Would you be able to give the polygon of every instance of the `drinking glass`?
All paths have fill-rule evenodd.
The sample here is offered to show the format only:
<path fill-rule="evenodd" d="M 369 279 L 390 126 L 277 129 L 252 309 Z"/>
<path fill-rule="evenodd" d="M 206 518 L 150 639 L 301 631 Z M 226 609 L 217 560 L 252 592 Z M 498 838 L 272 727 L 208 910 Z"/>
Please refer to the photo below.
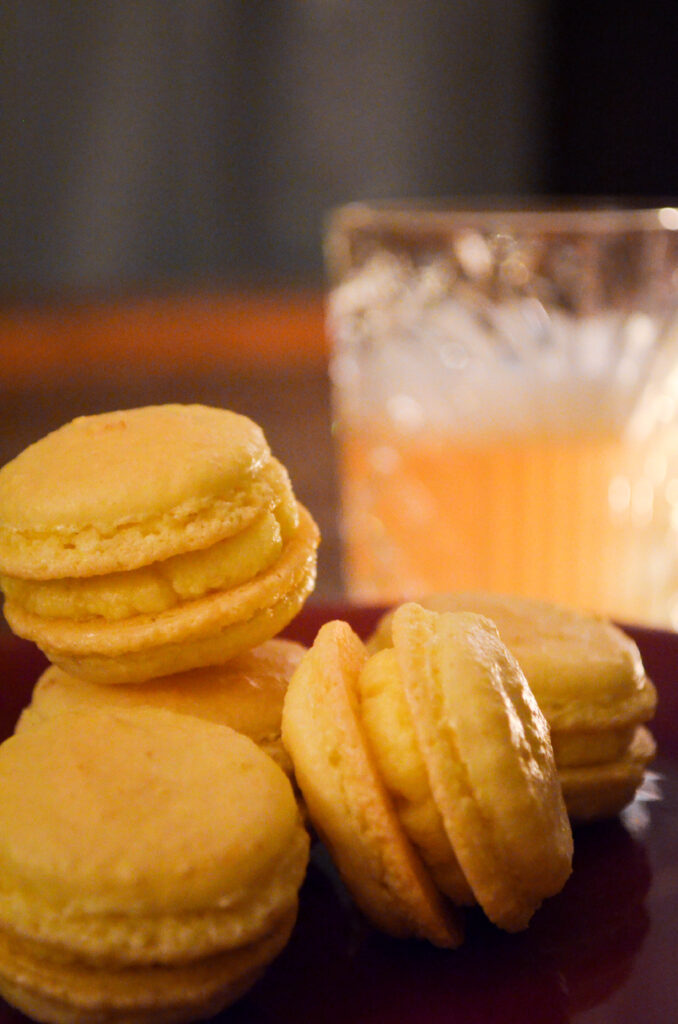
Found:
<path fill-rule="evenodd" d="M 625 208 L 611 204 L 476 206 L 411 203 L 352 203 L 331 213 L 325 237 L 334 429 L 339 463 L 344 580 L 348 598 L 363 602 L 391 602 L 437 590 L 484 589 L 554 600 L 624 620 L 678 626 L 678 207 Z"/>

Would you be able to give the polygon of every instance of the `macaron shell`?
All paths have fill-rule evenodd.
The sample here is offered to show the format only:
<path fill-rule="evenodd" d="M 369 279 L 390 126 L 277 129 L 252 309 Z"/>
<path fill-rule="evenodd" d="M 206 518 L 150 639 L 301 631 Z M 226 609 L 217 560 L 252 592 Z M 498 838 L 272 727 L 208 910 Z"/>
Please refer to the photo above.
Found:
<path fill-rule="evenodd" d="M 293 907 L 260 939 L 241 948 L 194 960 L 184 965 L 127 967 L 114 963 L 53 959 L 49 951 L 34 943 L 27 943 L 0 930 L 0 993 L 12 1004 L 33 1019 L 51 1024 L 100 1024 L 105 1021 L 115 1024 L 174 1024 L 211 1017 L 241 997 L 258 979 L 265 968 L 285 947 L 296 920 L 296 907 Z"/>
<path fill-rule="evenodd" d="M 34 944 L 56 959 L 78 959 L 82 961 L 101 963 L 108 961 L 119 967 L 135 966 L 186 965 L 196 960 L 254 944 L 266 936 L 278 918 L 296 906 L 298 890 L 304 878 L 309 843 L 307 834 L 300 827 L 278 858 L 275 871 L 262 876 L 254 893 L 225 892 L 219 903 L 207 908 L 176 912 L 140 912 L 82 913 L 55 905 L 49 893 L 43 898 L 37 893 L 17 890 L 10 896 L 0 897 L 0 913 L 6 921 L 6 931 Z"/>
<path fill-rule="evenodd" d="M 15 730 L 19 732 L 34 727 L 49 717 L 68 711 L 103 708 L 153 706 L 227 725 L 250 738 L 277 760 L 289 775 L 292 771 L 290 759 L 282 745 L 280 734 L 283 702 L 288 683 L 306 650 L 302 645 L 290 640 L 274 638 L 221 664 L 153 679 L 143 683 L 108 685 L 98 684 L 70 675 L 52 664 L 45 670 L 34 687 L 31 702 L 22 712 Z"/>
<path fill-rule="evenodd" d="M 469 611 L 485 616 L 494 622 L 504 643 L 518 661 L 552 730 L 601 729 L 649 720 L 654 711 L 657 696 L 645 675 L 638 647 L 627 634 L 607 620 L 555 604 L 516 596 L 479 592 L 451 592 L 427 595 L 417 601 L 424 607 L 437 612 Z M 373 650 L 389 643 L 392 614 L 387 614 L 378 624 L 369 646 Z"/>
<path fill-rule="evenodd" d="M 300 840 L 295 863 L 291 864 L 290 893 L 295 894 L 299 870 L 304 871 L 307 843 L 290 783 L 279 767 L 250 740 L 227 727 L 159 708 L 76 711 L 57 715 L 33 729 L 12 736 L 0 746 L 0 927 L 23 921 L 20 929 L 28 935 L 31 907 L 38 904 L 66 921 L 120 915 L 157 921 L 160 934 L 167 918 L 234 908 L 245 923 L 251 905 L 257 905 L 265 881 L 279 878 L 279 862 L 286 863 L 286 853 Z"/>
<path fill-rule="evenodd" d="M 275 462 L 260 427 L 247 418 L 227 410 L 195 405 L 163 405 L 78 418 L 30 446 L 0 470 L 0 571 L 23 578 L 56 578 L 124 570 L 207 545 L 238 531 L 273 502 L 285 474 Z"/>
<path fill-rule="evenodd" d="M 65 671 L 102 684 L 124 684 L 142 682 L 176 671 L 183 672 L 195 667 L 219 664 L 281 632 L 300 611 L 313 588 L 314 572 L 310 569 L 308 574 L 292 589 L 272 605 L 257 612 L 248 620 L 225 626 L 221 631 L 194 639 L 189 636 L 179 636 L 177 641 L 135 651 L 110 655 L 69 656 L 63 652 L 43 646 L 44 653 Z"/>
<path fill-rule="evenodd" d="M 492 921 L 509 931 L 524 928 L 543 899 L 560 891 L 571 871 L 572 836 L 554 763 L 548 727 L 518 665 L 501 642 L 493 624 L 472 614 L 434 613 L 410 602 L 396 610 L 392 622 L 393 638 L 405 689 L 435 799 L 457 858 L 476 897 Z"/>
<path fill-rule="evenodd" d="M 656 743 L 650 731 L 644 726 L 638 726 L 628 747 L 617 760 L 559 769 L 564 798 L 569 815 L 573 823 L 577 823 L 613 817 L 620 813 L 633 799 L 643 780 L 647 767 L 656 754 Z"/>
<path fill-rule="evenodd" d="M 127 620 L 111 622 L 95 619 L 80 622 L 62 619 L 51 620 L 32 615 L 9 600 L 5 602 L 5 617 L 15 633 L 36 643 L 51 661 L 70 674 L 79 675 L 94 682 L 118 683 L 141 682 L 155 677 L 222 662 L 275 636 L 295 617 L 314 587 L 319 530 L 307 510 L 299 504 L 299 527 L 282 550 L 280 558 L 267 570 L 241 586 L 186 602 L 159 615 L 139 615 Z"/>
<path fill-rule="evenodd" d="M 394 936 L 426 938 L 438 946 L 457 946 L 463 937 L 459 921 L 442 902 L 428 874 L 405 835 L 373 761 L 358 718 L 356 679 L 366 659 L 365 647 L 345 622 L 331 622 L 321 627 L 313 645 L 292 678 L 283 709 L 283 741 L 293 760 L 297 781 L 313 825 L 330 850 L 339 871 L 358 906 L 377 927 Z"/>
<path fill-rule="evenodd" d="M 79 529 L 93 525 L 104 532 L 126 522 L 143 521 L 193 501 L 210 500 L 233 490 L 244 476 L 251 475 L 269 458 L 269 450 L 262 431 L 253 421 L 234 412 L 197 405 L 167 404 L 79 417 L 35 442 L 4 467 L 0 475 L 0 521 L 3 527 L 36 532 L 63 528 L 65 522 Z"/>
<path fill-rule="evenodd" d="M 559 771 L 568 767 L 583 767 L 587 765 L 615 761 L 622 757 L 627 750 L 638 726 L 634 724 L 627 724 L 618 728 L 569 730 L 551 730 L 551 738 L 554 754 Z"/>

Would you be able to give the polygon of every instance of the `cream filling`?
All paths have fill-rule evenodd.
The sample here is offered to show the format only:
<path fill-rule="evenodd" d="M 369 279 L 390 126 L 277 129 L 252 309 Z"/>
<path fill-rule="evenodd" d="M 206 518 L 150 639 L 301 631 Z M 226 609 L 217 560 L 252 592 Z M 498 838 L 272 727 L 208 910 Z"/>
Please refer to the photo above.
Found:
<path fill-rule="evenodd" d="M 361 721 L 384 783 L 393 801 L 398 818 L 405 832 L 428 868 L 438 888 L 458 904 L 471 904 L 475 901 L 449 840 L 434 800 L 424 762 L 419 750 L 410 711 L 402 688 L 396 653 L 392 647 L 371 656 L 360 673 L 358 683 Z"/>
<path fill-rule="evenodd" d="M 273 510 L 263 512 L 248 526 L 235 535 L 203 549 L 183 553 L 138 569 L 85 578 L 71 578 L 55 580 L 23 580 L 6 576 L 0 577 L 0 585 L 7 598 L 26 611 L 42 618 L 84 620 L 97 617 L 117 621 L 139 614 L 159 614 L 187 600 L 193 600 L 216 590 L 228 590 L 239 586 L 266 570 L 279 558 L 284 544 L 298 524 L 297 504 L 287 495 Z"/>
<path fill-rule="evenodd" d="M 284 503 L 289 511 L 293 497 L 292 486 L 286 468 L 273 457 L 264 465 L 256 468 L 254 477 L 245 479 L 241 487 L 223 496 L 198 496 L 164 512 L 141 519 L 131 517 L 112 523 L 78 523 L 64 523 L 49 529 L 19 529 L 0 521 L 0 564 L 5 574 L 23 579 L 40 580 L 100 575 L 138 568 L 174 556 L 177 552 L 202 549 L 245 530 L 264 509 L 271 509 L 280 501 L 281 516 L 285 518 Z"/>

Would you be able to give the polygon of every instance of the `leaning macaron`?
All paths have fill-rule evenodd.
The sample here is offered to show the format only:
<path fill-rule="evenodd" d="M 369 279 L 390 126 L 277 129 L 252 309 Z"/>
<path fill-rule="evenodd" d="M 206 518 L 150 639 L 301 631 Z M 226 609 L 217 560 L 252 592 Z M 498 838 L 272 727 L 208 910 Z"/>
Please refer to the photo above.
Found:
<path fill-rule="evenodd" d="M 219 665 L 193 669 L 140 683 L 110 685 L 95 683 L 66 673 L 56 666 L 49 666 L 42 674 L 34 687 L 30 703 L 22 712 L 16 727 L 16 732 L 35 727 L 50 717 L 70 711 L 153 706 L 226 725 L 247 736 L 276 760 L 288 775 L 292 774 L 291 761 L 281 741 L 281 720 L 284 697 L 290 679 L 306 650 L 301 644 L 282 638 L 274 638 Z"/>
<path fill-rule="evenodd" d="M 363 644 L 347 623 L 335 621 L 322 625 L 313 644 L 293 676 L 283 706 L 283 741 L 293 761 L 296 781 L 302 793 L 309 819 L 329 850 L 357 905 L 377 928 L 398 938 L 417 937 L 442 947 L 456 947 L 463 939 L 462 920 L 445 902 L 399 820 L 397 808 L 382 779 L 379 768 L 370 749 L 360 714 L 358 680 L 368 658 Z"/>
<path fill-rule="evenodd" d="M 102 1021 L 179 1022 L 209 1017 L 244 993 L 285 945 L 296 919 L 298 895 L 308 858 L 308 841 L 288 777 L 251 740 L 224 726 L 154 708 L 64 713 L 9 738 L 0 748 L 0 990 L 7 1000 L 37 1020 L 53 1024 Z"/>
<path fill-rule="evenodd" d="M 327 843 L 348 886 L 367 916 L 385 930 L 398 935 L 386 912 L 387 897 L 414 934 L 428 936 L 414 907 L 414 886 L 407 887 L 390 863 L 403 848 L 444 904 L 479 902 L 493 922 L 510 931 L 525 927 L 541 901 L 561 890 L 571 870 L 572 838 L 545 721 L 516 662 L 502 644 L 492 624 L 477 615 L 438 615 L 411 603 L 399 609 L 394 619 L 393 647 L 371 655 L 344 622 L 325 625 L 290 683 L 283 711 L 283 734 L 312 823 Z M 350 737 L 339 726 L 337 693 L 350 709 Z M 388 809 L 390 831 L 382 825 L 384 807 Z"/>
<path fill-rule="evenodd" d="M 502 639 L 521 666 L 540 707 L 549 724 L 554 754 L 570 816 L 576 821 L 612 816 L 620 811 L 632 798 L 656 749 L 646 724 L 654 714 L 657 697 L 655 688 L 647 676 L 637 645 L 625 632 L 606 619 L 552 603 L 517 596 L 479 592 L 437 593 L 421 598 L 419 604 L 434 611 L 470 611 L 484 615 L 495 623 Z M 382 617 L 367 645 L 373 652 L 391 643 L 393 611 Z"/>
<path fill-rule="evenodd" d="M 5 594 L 5 617 L 16 634 L 36 642 L 50 660 L 67 672 L 96 682 L 131 683 L 224 661 L 276 635 L 296 615 L 314 586 L 319 533 L 309 513 L 295 498 L 287 472 L 274 457 L 258 424 L 234 412 L 197 405 L 165 405 L 80 417 L 32 445 L 0 470 L 0 584 Z"/>

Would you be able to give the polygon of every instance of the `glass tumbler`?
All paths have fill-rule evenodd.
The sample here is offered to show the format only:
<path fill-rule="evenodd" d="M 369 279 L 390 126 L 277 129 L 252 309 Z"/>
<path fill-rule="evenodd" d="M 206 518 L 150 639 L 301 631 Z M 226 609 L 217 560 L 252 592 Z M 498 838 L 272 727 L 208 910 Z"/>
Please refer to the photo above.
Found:
<path fill-rule="evenodd" d="M 630 621 L 678 626 L 678 208 L 630 209 L 601 204 L 552 207 L 469 207 L 414 203 L 348 204 L 329 215 L 325 240 L 334 427 L 339 467 L 344 580 L 348 598 L 362 602 L 390 602 L 442 590 L 491 590 L 552 600 Z"/>

